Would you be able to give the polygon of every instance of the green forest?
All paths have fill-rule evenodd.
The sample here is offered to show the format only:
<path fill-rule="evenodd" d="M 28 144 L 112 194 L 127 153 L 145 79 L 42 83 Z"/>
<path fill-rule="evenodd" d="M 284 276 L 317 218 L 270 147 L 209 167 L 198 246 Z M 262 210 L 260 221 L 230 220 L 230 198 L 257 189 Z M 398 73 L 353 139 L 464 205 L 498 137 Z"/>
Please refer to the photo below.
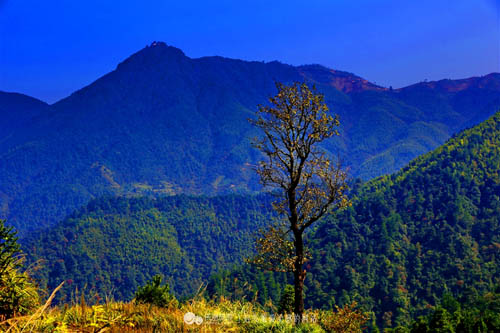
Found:
<path fill-rule="evenodd" d="M 367 182 L 356 181 L 351 184 L 351 207 L 325 217 L 315 229 L 306 235 L 312 259 L 306 263 L 306 307 L 325 310 L 357 303 L 362 311 L 370 315 L 370 329 L 395 329 L 399 332 L 434 332 L 437 327 L 453 326 L 456 331 L 461 327 L 482 327 L 482 332 L 498 327 L 500 270 L 500 112 L 486 121 L 453 137 L 437 149 L 414 160 L 399 172 Z M 124 300 L 131 299 L 135 290 L 158 274 L 164 275 L 174 293 L 181 299 L 193 295 L 201 285 L 206 285 L 206 297 L 254 300 L 261 304 L 279 304 L 286 295 L 286 286 L 292 283 L 292 277 L 283 273 L 264 272 L 242 262 L 252 253 L 256 230 L 269 224 L 274 218 L 270 206 L 273 197 L 268 195 L 250 196 L 230 195 L 209 198 L 182 196 L 159 197 L 101 198 L 74 213 L 58 226 L 23 239 L 23 249 L 29 256 L 29 261 L 46 260 L 36 275 L 43 288 L 52 289 L 62 281 L 68 282 L 60 294 L 60 300 L 67 299 L 75 288 Z"/>
<path fill-rule="evenodd" d="M 227 269 L 252 253 L 255 228 L 266 225 L 270 219 L 269 201 L 265 195 L 249 197 L 235 195 L 210 198 L 193 197 L 180 195 L 160 198 L 111 198 L 95 200 L 73 214 L 56 227 L 50 229 L 23 240 L 23 247 L 31 263 L 42 260 L 41 269 L 35 273 L 44 288 L 53 289 L 62 281 L 68 281 L 59 296 L 63 295 L 76 287 L 80 289 L 86 287 L 87 291 L 112 296 L 117 299 L 130 299 L 136 289 L 157 274 L 165 275 L 169 283 L 178 296 L 192 295 L 209 278 L 210 274 L 220 269 Z"/>
<path fill-rule="evenodd" d="M 393 175 L 381 177 L 367 183 L 353 186 L 352 207 L 325 218 L 315 231 L 308 235 L 313 259 L 306 265 L 308 270 L 306 303 L 310 307 L 328 308 L 356 301 L 367 311 L 374 313 L 378 327 L 408 326 L 411 322 L 437 305 L 445 294 L 469 300 L 495 290 L 500 282 L 500 164 L 500 112 L 485 122 L 454 137 L 438 149 L 414 160 L 409 165 Z M 273 290 L 277 276 L 263 274 L 250 267 L 242 267 L 232 272 L 222 273 L 212 279 L 213 292 L 238 297 L 243 294 L 252 297 L 251 291 Z"/>

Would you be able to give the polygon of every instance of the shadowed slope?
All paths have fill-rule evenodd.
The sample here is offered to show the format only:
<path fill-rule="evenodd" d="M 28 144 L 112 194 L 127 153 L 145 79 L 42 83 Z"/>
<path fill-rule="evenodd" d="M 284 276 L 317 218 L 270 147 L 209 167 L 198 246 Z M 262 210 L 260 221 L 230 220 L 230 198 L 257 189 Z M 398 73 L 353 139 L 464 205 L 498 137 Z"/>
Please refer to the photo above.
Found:
<path fill-rule="evenodd" d="M 325 143 L 324 147 L 328 152 L 342 157 L 354 176 L 368 178 L 395 171 L 413 158 L 438 146 L 456 131 L 473 122 L 483 120 L 500 106 L 499 76 L 492 75 L 488 84 L 474 83 L 459 90 L 417 85 L 396 91 L 379 87 L 352 74 L 314 65 L 296 67 L 276 62 L 251 62 L 217 57 L 189 58 L 180 50 L 162 43 L 154 43 L 119 64 L 117 69 L 50 107 L 41 117 L 17 130 L 0 142 L 0 217 L 5 217 L 22 232 L 52 224 L 92 199 L 103 195 L 166 194 L 212 194 L 256 191 L 260 189 L 251 166 L 259 159 L 249 140 L 257 134 L 246 120 L 253 115 L 257 105 L 275 93 L 274 81 L 287 82 L 305 80 L 316 85 L 333 112 L 340 115 L 342 135 Z M 484 79 L 468 79 L 476 82 Z"/>

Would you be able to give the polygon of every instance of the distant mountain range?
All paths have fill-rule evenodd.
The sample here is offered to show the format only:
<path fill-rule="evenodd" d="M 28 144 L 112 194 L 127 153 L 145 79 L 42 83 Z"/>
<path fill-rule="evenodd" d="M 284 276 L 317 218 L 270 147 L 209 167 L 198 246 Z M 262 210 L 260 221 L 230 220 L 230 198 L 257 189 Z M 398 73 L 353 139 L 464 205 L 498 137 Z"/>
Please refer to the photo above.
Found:
<path fill-rule="evenodd" d="M 486 119 L 500 108 L 500 73 L 477 78 L 421 83 L 401 89 L 389 89 L 380 87 L 352 74 L 314 65 L 296 67 L 276 62 L 252 62 L 216 57 L 190 58 L 178 49 L 156 41 L 119 64 L 115 70 L 68 97 L 50 106 L 25 96 L 2 93 L 0 98 L 0 215 L 22 232 L 53 224 L 90 200 L 104 195 L 173 194 L 214 194 L 254 192 L 260 189 L 252 168 L 259 156 L 250 145 L 250 138 L 259 134 L 247 122 L 259 105 L 276 93 L 274 82 L 307 81 L 323 93 L 332 112 L 339 114 L 341 122 L 341 136 L 326 142 L 322 148 L 343 158 L 352 176 L 366 179 L 393 172 L 417 156 L 435 148 L 457 131 Z"/>

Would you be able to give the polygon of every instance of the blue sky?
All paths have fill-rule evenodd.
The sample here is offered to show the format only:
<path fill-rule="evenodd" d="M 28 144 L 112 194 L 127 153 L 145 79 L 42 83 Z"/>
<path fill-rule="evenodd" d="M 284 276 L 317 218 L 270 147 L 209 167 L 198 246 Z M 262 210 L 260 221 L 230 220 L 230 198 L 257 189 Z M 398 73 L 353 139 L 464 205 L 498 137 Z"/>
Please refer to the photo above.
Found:
<path fill-rule="evenodd" d="M 106 0 L 66 1 L 0 0 L 0 90 L 25 93 L 51 103 L 90 83 L 115 68 L 117 64 L 155 39 L 180 48 L 190 57 L 214 55 L 250 60 L 267 61 L 276 60 L 295 65 L 317 63 L 333 68 L 352 72 L 380 85 L 400 87 L 427 79 L 462 78 L 500 71 L 500 45 L 499 0 L 433 0 L 409 1 L 393 0 L 365 1 L 361 0 L 245 1 L 110 1 Z"/>

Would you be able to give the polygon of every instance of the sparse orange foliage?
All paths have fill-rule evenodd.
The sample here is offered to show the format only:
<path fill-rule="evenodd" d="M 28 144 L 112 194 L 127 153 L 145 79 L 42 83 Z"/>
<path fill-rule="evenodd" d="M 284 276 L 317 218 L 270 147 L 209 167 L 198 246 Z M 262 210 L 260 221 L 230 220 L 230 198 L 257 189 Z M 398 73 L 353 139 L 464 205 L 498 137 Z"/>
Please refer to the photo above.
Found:
<path fill-rule="evenodd" d="M 323 312 L 320 316 L 319 323 L 324 330 L 328 332 L 349 333 L 361 332 L 366 328 L 364 327 L 370 316 L 357 309 L 356 310 L 357 302 L 352 303 L 341 308 L 335 305 L 337 311 Z"/>

